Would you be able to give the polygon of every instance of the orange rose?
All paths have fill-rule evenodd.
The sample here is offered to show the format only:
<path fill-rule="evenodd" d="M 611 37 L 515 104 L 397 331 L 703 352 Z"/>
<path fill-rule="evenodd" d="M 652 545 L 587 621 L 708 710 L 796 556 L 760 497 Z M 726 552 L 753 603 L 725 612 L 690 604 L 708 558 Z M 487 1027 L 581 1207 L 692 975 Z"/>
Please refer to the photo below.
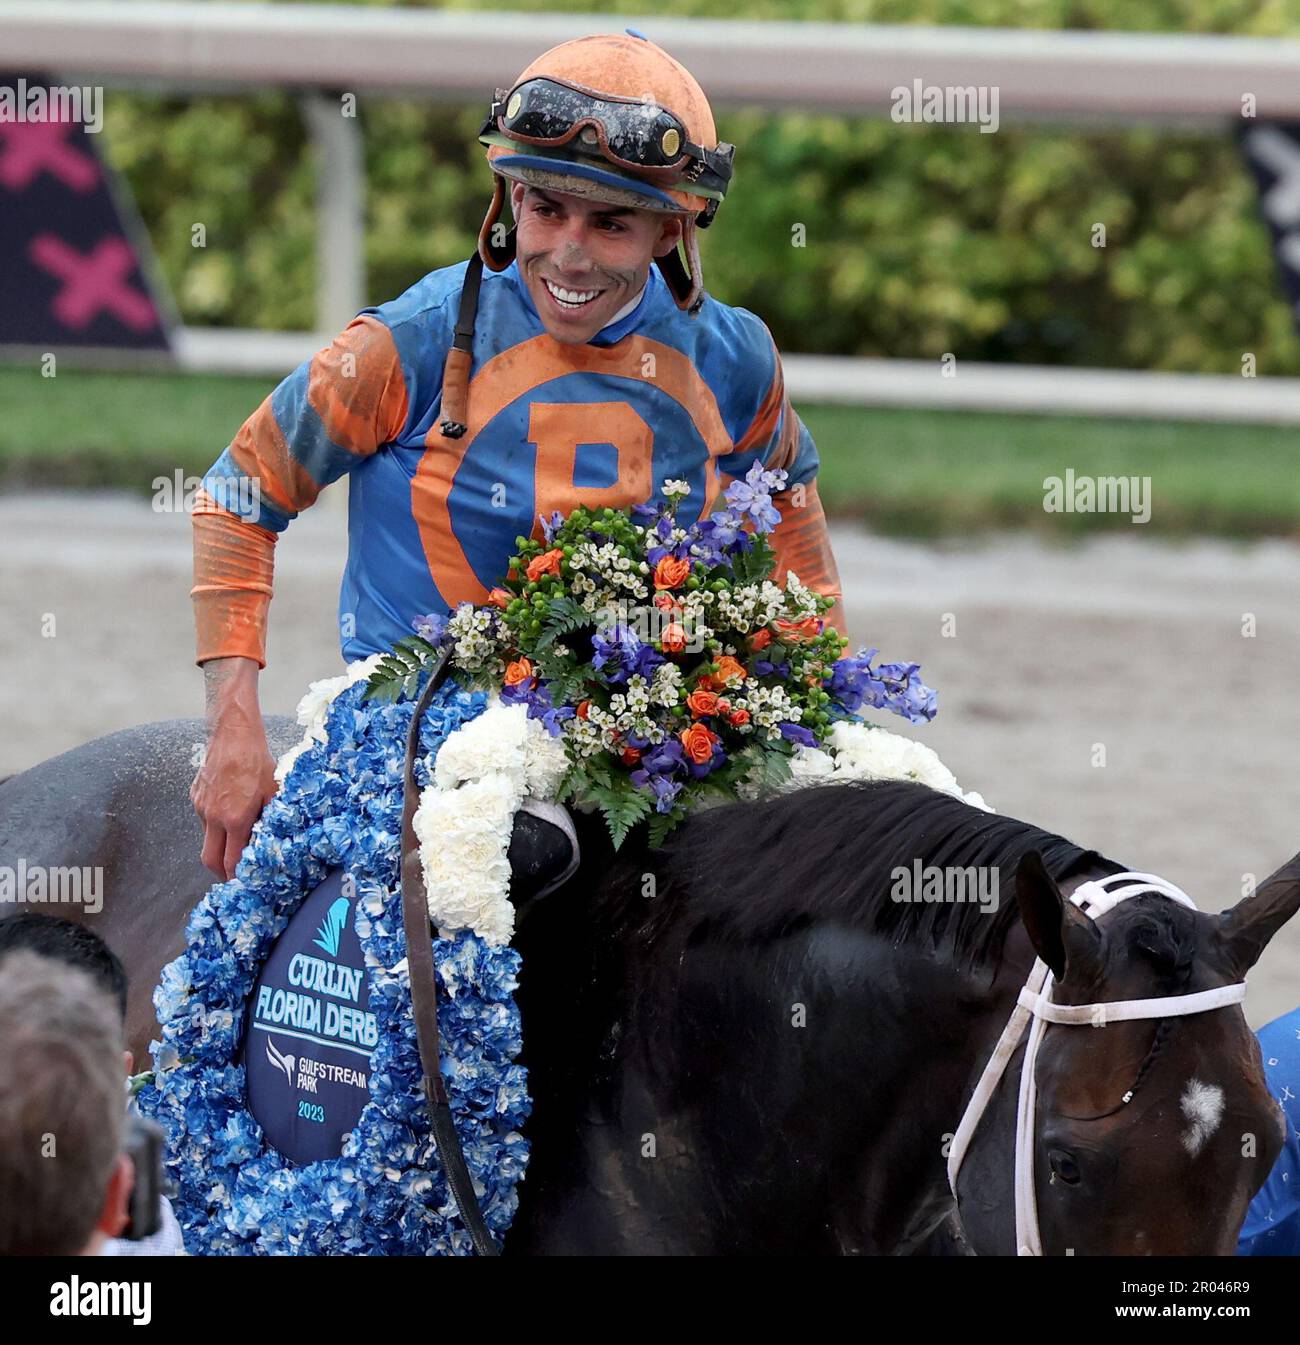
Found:
<path fill-rule="evenodd" d="M 731 712 L 728 716 L 729 722 L 735 726 L 741 726 L 748 723 L 750 719 L 750 714 L 748 710 L 740 708 Z"/>
<path fill-rule="evenodd" d="M 687 697 L 686 704 L 693 715 L 697 717 L 712 715 L 719 711 L 719 702 L 717 694 L 712 691 L 698 688 Z"/>
<path fill-rule="evenodd" d="M 620 759 L 624 765 L 631 766 L 635 766 L 641 760 L 642 754 L 641 750 L 629 747 L 623 750 L 621 754 Z"/>
<path fill-rule="evenodd" d="M 553 549 L 533 558 L 528 564 L 526 568 L 527 579 L 534 582 L 548 574 L 559 574 L 563 553 L 561 549 Z"/>
<path fill-rule="evenodd" d="M 690 574 L 690 561 L 669 555 L 661 558 L 655 567 L 654 576 L 654 584 L 658 589 L 672 589 L 680 587 Z"/>
<path fill-rule="evenodd" d="M 653 600 L 653 606 L 662 611 L 676 612 L 681 610 L 681 605 L 670 593 L 661 592 L 656 594 Z"/>
<path fill-rule="evenodd" d="M 717 735 L 700 723 L 696 723 L 689 728 L 681 730 L 678 736 L 689 759 L 696 764 L 704 764 L 710 761 L 713 755 L 714 744 L 720 741 Z"/>
<path fill-rule="evenodd" d="M 770 644 L 772 637 L 772 633 L 769 629 L 765 628 L 755 634 L 751 639 L 751 647 L 755 650 L 760 650 L 765 648 Z"/>
<path fill-rule="evenodd" d="M 660 640 L 662 650 L 667 653 L 679 653 L 684 649 L 687 643 L 687 635 L 683 626 L 674 621 L 669 624 L 663 631 Z"/>
<path fill-rule="evenodd" d="M 507 591 L 498 587 L 492 589 L 488 596 L 488 603 L 500 609 L 504 610 L 512 600 L 512 595 Z"/>
<path fill-rule="evenodd" d="M 591 703 L 589 699 L 584 699 L 576 706 L 576 716 L 584 720 L 588 719 Z"/>
<path fill-rule="evenodd" d="M 511 686 L 525 682 L 533 676 L 533 666 L 527 657 L 523 657 L 508 664 L 505 671 L 504 680 L 505 684 Z"/>
<path fill-rule="evenodd" d="M 775 622 L 778 631 L 788 642 L 797 643 L 814 639 L 821 631 L 823 623 L 820 618 L 810 616 L 799 622 L 795 623 L 780 619 Z"/>
<path fill-rule="evenodd" d="M 734 680 L 743 680 L 746 674 L 743 666 L 733 656 L 727 655 L 717 659 L 719 667 L 718 672 L 701 680 L 701 685 L 707 684 L 712 688 L 721 689 Z"/>

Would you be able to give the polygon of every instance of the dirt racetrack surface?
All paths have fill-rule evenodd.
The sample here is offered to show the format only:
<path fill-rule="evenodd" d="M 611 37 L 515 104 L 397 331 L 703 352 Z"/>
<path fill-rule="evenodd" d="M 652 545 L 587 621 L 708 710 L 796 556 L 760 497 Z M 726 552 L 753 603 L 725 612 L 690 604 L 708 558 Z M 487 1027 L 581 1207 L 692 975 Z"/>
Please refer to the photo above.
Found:
<path fill-rule="evenodd" d="M 1264 878 L 1300 847 L 1300 550 L 1281 541 L 1248 546 L 1201 542 L 1178 546 L 1148 539 L 1138 526 L 1131 533 L 1061 550 L 1016 537 L 963 548 L 892 542 L 850 529 L 836 530 L 836 547 L 854 640 L 880 646 L 884 658 L 916 660 L 939 693 L 939 719 L 918 729 L 878 715 L 889 729 L 913 733 L 936 749 L 967 789 L 979 789 L 996 809 L 1058 831 L 1136 869 L 1157 872 L 1182 886 L 1205 910 L 1219 910 L 1238 900 L 1246 874 Z M 83 741 L 133 724 L 202 713 L 202 675 L 193 663 L 188 516 L 153 513 L 147 503 L 114 495 L 0 497 L 0 601 L 5 667 L 0 683 L 0 776 L 14 773 Z M 262 710 L 291 714 L 309 682 L 342 668 L 335 632 L 338 584 L 346 550 L 345 514 L 327 499 L 293 523 L 279 542 Z M 1246 1016 L 1257 1027 L 1300 1003 L 1300 916 L 1278 936 L 1251 977 Z M 1256 633 L 1242 634 L 1249 613 Z"/>

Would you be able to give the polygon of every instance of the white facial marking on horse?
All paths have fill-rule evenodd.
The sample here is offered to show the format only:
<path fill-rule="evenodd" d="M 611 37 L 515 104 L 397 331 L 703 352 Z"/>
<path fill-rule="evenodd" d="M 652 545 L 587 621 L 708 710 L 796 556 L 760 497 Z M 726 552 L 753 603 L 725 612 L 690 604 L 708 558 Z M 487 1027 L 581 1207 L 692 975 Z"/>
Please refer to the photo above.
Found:
<path fill-rule="evenodd" d="M 1218 1128 L 1224 1111 L 1224 1093 L 1220 1087 L 1193 1079 L 1187 1085 L 1180 1099 L 1180 1106 L 1190 1125 L 1181 1138 L 1184 1147 L 1191 1156 L 1195 1157 Z"/>

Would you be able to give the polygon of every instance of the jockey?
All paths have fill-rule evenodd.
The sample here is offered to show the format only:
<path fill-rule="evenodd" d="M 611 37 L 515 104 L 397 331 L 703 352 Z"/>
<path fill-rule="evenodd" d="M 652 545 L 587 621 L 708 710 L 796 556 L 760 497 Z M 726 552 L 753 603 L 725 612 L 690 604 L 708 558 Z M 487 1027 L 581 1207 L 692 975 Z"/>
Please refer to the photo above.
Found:
<path fill-rule="evenodd" d="M 192 512 L 197 658 L 205 673 L 210 743 L 190 795 L 205 828 L 202 862 L 222 878 L 231 877 L 258 814 L 277 789 L 258 699 L 277 537 L 327 484 L 349 473 L 349 548 L 338 607 L 342 653 L 349 662 L 389 649 L 418 615 L 486 601 L 522 535 L 540 535 L 540 519 L 581 506 L 622 508 L 653 501 L 664 479 L 685 479 L 702 517 L 728 478 L 743 476 L 756 460 L 788 472 L 780 525 L 772 535 L 780 578 L 789 570 L 837 602 L 828 619 L 844 630 L 839 584 L 816 484 L 818 451 L 786 394 L 780 356 L 764 321 L 705 293 L 695 230 L 711 225 L 731 180 L 734 146 L 718 142 L 708 99 L 690 73 L 657 45 L 631 30 L 568 41 L 544 53 L 495 98 L 480 133 L 495 187 L 472 258 L 430 273 L 395 300 L 363 311 L 325 348 L 287 377 L 253 413 L 205 477 Z M 510 852 L 517 876 L 536 892 L 557 885 L 576 863 L 576 841 L 567 814 L 557 807 L 544 822 L 521 814 Z M 514 227 L 501 220 L 507 185 Z"/>

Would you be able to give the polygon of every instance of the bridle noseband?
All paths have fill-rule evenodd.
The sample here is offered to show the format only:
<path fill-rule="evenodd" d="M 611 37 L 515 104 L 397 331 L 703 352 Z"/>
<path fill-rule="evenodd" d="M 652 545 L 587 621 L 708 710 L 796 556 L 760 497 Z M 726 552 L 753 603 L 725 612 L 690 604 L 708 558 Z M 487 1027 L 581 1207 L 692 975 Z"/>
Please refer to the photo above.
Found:
<path fill-rule="evenodd" d="M 1035 1077 L 1036 1058 L 1047 1024 L 1103 1027 L 1113 1022 L 1158 1019 L 1195 1014 L 1242 1002 L 1246 992 L 1245 981 L 1189 994 L 1081 1005 L 1058 1005 L 1050 999 L 1054 978 L 1044 962 L 1037 958 L 1010 1018 L 977 1085 L 954 1136 L 948 1160 L 949 1185 L 955 1200 L 959 1170 L 978 1125 L 1026 1029 L 1030 1025 L 1020 1080 L 1015 1139 L 1015 1235 L 1018 1255 L 1042 1256 L 1034 1180 L 1034 1124 L 1037 1096 Z M 1123 872 L 1082 883 L 1069 899 L 1095 921 L 1124 899 L 1155 892 L 1194 910 L 1196 904 L 1175 885 L 1153 874 Z M 1132 1097 L 1132 1089 L 1125 1095 L 1124 1104 Z"/>

